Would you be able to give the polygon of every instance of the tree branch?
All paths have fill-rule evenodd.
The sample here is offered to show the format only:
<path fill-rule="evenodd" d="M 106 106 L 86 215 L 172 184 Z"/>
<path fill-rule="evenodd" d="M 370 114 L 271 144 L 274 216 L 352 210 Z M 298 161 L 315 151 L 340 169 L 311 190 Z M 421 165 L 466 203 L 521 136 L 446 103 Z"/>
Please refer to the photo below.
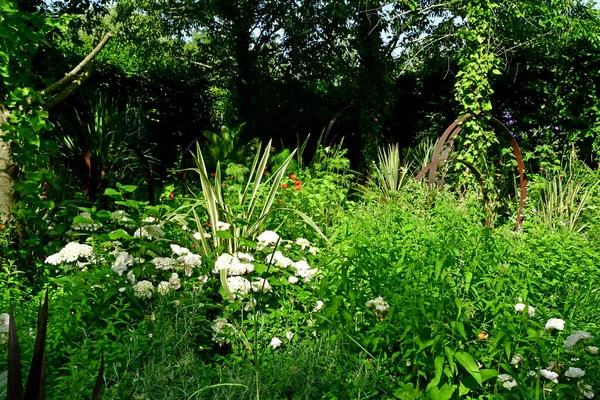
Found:
<path fill-rule="evenodd" d="M 76 78 L 67 86 L 63 89 L 57 94 L 44 103 L 42 107 L 47 110 L 49 110 L 63 101 L 72 94 L 75 90 L 81 86 L 84 81 L 88 79 L 91 74 L 93 70 L 92 65 L 87 65 L 84 70 L 80 72 Z"/>
<path fill-rule="evenodd" d="M 100 42 L 73 70 L 68 73 L 61 79 L 38 93 L 42 97 L 57 91 L 77 79 L 79 75 L 87 66 L 99 53 L 110 39 L 112 35 L 109 31 Z M 60 93 L 46 103 L 47 104 L 52 101 L 60 95 Z M 50 107 L 44 106 L 48 109 Z"/>

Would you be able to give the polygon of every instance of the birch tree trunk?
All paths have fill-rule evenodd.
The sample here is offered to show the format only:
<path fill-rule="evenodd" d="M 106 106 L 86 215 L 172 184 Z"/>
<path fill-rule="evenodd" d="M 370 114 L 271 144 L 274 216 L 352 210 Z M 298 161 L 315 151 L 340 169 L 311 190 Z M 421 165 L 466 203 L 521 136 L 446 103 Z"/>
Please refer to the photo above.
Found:
<path fill-rule="evenodd" d="M 7 222 L 10 216 L 10 209 L 13 201 L 12 194 L 12 188 L 14 176 L 13 172 L 14 170 L 9 143 L 5 142 L 1 137 L 3 133 L 0 129 L 0 224 Z M 7 122 L 10 114 L 1 103 L 0 106 L 0 127 Z"/>

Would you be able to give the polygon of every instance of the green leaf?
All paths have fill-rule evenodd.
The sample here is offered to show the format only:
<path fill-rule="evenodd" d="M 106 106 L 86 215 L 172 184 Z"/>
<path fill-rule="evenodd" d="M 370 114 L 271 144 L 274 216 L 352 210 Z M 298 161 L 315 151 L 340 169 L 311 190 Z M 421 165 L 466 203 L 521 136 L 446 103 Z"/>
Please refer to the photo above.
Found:
<path fill-rule="evenodd" d="M 454 354 L 455 358 L 467 371 L 477 382 L 480 385 L 482 385 L 482 376 L 480 371 L 476 363 L 470 354 L 463 352 L 458 352 Z"/>

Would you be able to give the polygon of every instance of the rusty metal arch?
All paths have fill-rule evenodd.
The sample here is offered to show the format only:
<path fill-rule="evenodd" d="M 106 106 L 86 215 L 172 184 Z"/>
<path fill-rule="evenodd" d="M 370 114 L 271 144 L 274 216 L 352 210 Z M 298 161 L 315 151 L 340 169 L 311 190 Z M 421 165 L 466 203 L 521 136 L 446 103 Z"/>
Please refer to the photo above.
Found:
<path fill-rule="evenodd" d="M 454 121 L 443 133 L 435 147 L 431 162 L 427 165 L 417 174 L 416 179 L 421 180 L 429 171 L 429 185 L 434 186 L 438 165 L 443 164 L 447 161 L 451 150 L 453 146 L 455 137 L 461 132 L 462 128 L 460 124 L 464 121 L 475 116 L 471 114 L 468 114 Z M 508 129 L 502 122 L 495 118 L 491 118 L 492 123 L 510 138 L 511 147 L 517 161 L 520 183 L 520 198 L 515 229 L 518 229 L 522 223 L 523 216 L 523 212 L 527 195 L 527 181 L 525 175 L 525 167 L 521 151 L 515 139 Z M 443 186 L 444 180 L 444 174 L 438 183 L 439 187 Z M 483 182 L 479 177 L 478 180 L 483 189 Z M 484 199 L 487 205 L 487 198 L 484 191 Z M 464 164 L 464 162 L 459 160 L 455 160 Z"/>

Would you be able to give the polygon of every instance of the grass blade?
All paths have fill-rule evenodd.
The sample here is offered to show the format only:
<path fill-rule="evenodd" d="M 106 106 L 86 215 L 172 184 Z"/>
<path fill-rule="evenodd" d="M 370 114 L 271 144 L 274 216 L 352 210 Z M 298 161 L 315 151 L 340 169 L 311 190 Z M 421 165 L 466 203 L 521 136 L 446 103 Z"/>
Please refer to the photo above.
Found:
<path fill-rule="evenodd" d="M 96 380 L 91 400 L 97 400 L 100 398 L 100 394 L 103 383 L 104 365 L 105 362 L 103 353 L 102 352 L 101 361 L 101 362 L 98 374 Z"/>

